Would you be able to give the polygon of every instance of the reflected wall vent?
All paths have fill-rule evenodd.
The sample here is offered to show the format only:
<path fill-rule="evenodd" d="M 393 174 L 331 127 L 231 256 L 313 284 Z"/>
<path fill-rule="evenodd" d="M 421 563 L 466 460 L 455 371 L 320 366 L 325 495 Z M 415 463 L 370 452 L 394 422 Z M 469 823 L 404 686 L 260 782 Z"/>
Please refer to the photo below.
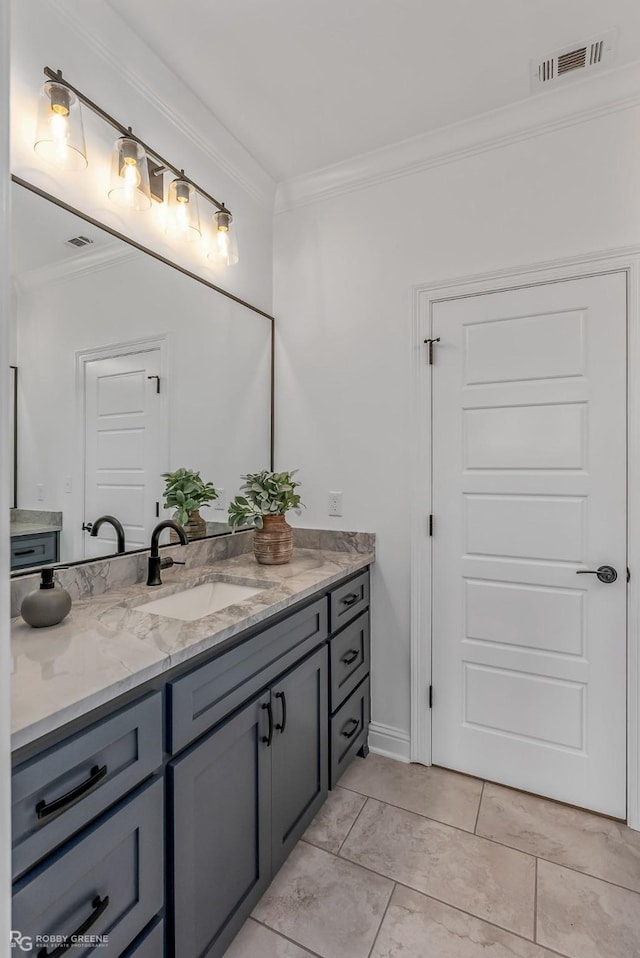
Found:
<path fill-rule="evenodd" d="M 80 248 L 88 245 L 92 245 L 94 241 L 88 237 L 81 235 L 67 239 L 66 244 L 76 248 Z"/>
<path fill-rule="evenodd" d="M 591 75 L 592 69 L 612 64 L 615 54 L 617 30 L 613 29 L 597 37 L 566 47 L 549 55 L 531 60 L 531 82 L 533 91 L 561 82 L 570 77 L 574 79 L 582 75 Z"/>

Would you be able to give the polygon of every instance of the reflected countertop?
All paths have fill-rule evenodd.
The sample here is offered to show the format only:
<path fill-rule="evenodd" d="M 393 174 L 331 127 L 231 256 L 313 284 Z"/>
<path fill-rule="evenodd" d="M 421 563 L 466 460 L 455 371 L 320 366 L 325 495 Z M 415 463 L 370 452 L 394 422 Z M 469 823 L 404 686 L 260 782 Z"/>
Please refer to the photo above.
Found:
<path fill-rule="evenodd" d="M 75 600 L 69 616 L 59 625 L 43 629 L 32 629 L 19 617 L 12 620 L 11 641 L 12 663 L 12 749 L 18 749 L 197 655 L 227 643 L 239 633 L 262 622 L 374 562 L 374 552 L 352 553 L 296 548 L 291 564 L 271 567 L 258 565 L 250 553 L 196 567 L 164 570 L 164 586 L 151 589 L 142 583 L 114 589 L 99 596 Z M 189 622 L 137 610 L 136 606 L 220 577 L 262 589 L 256 595 L 211 615 Z"/>
<path fill-rule="evenodd" d="M 15 537 L 53 532 L 60 532 L 62 528 L 62 512 L 41 510 L 34 510 L 12 509 L 10 513 L 10 537 Z"/>

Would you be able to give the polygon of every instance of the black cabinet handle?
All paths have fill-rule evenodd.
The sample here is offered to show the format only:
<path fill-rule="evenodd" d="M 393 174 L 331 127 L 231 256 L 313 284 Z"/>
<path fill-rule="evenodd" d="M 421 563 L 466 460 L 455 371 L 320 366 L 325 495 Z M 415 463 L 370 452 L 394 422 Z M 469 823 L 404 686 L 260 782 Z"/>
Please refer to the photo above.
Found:
<path fill-rule="evenodd" d="M 33 547 L 28 549 L 14 550 L 14 556 L 22 556 L 34 554 L 36 550 Z"/>
<path fill-rule="evenodd" d="M 285 731 L 287 719 L 287 710 L 285 692 L 279 692 L 275 694 L 276 699 L 281 699 L 282 705 L 282 721 L 280 724 L 276 724 L 275 728 L 281 732 L 281 735 Z"/>
<path fill-rule="evenodd" d="M 77 930 L 52 952 L 45 947 L 38 952 L 37 958 L 59 958 L 67 952 L 73 947 L 76 939 L 80 938 L 87 933 L 104 912 L 108 906 L 110 900 L 108 895 L 101 899 L 99 895 L 93 899 L 92 904 L 93 911 Z"/>
<path fill-rule="evenodd" d="M 35 809 L 38 820 L 42 820 L 71 806 L 89 793 L 107 774 L 107 765 L 100 767 L 96 765 L 92 767 L 89 778 L 78 786 L 59 798 L 49 803 L 43 800 L 36 805 Z"/>
<path fill-rule="evenodd" d="M 359 600 L 360 596 L 356 593 L 350 593 L 341 600 L 342 604 L 348 606 L 352 605 Z"/>
<path fill-rule="evenodd" d="M 348 665 L 355 661 L 358 657 L 360 653 L 356 648 L 345 653 L 341 658 L 341 662 L 346 665 Z"/>
<path fill-rule="evenodd" d="M 350 740 L 355 734 L 359 727 L 360 723 L 358 719 L 352 718 L 347 721 L 340 734 Z M 351 725 L 351 728 L 348 727 Z"/>
<path fill-rule="evenodd" d="M 273 738 L 273 730 L 274 732 L 272 707 L 270 702 L 262 705 L 262 710 L 267 710 L 268 718 L 268 734 L 262 737 L 261 741 L 267 745 L 267 747 L 271 746 Z"/>

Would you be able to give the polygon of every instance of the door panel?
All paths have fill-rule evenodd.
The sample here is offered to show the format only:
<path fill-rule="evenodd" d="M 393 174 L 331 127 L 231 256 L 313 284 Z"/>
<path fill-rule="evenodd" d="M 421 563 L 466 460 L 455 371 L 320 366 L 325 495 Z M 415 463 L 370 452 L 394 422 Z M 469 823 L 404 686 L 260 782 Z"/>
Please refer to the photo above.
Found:
<path fill-rule="evenodd" d="M 436 518 L 433 546 L 433 762 L 623 818 L 626 811 L 626 276 L 621 273 L 435 303 L 431 336 L 439 337 L 433 369 L 433 512 Z M 604 584 L 594 576 L 575 573 L 609 563 L 619 571 L 616 583 Z"/>
<path fill-rule="evenodd" d="M 161 436 L 161 396 L 157 393 L 156 378 L 160 373 L 160 349 L 154 348 L 142 352 L 86 362 L 85 368 L 85 522 L 91 522 L 104 513 L 115 515 L 124 525 L 127 549 L 144 548 L 148 543 L 156 517 L 155 503 L 161 496 L 161 474 L 166 468 L 164 449 L 166 445 Z M 115 549 L 115 531 L 108 525 L 103 525 L 95 538 L 84 535 L 84 556 L 91 557 L 113 553 Z"/>

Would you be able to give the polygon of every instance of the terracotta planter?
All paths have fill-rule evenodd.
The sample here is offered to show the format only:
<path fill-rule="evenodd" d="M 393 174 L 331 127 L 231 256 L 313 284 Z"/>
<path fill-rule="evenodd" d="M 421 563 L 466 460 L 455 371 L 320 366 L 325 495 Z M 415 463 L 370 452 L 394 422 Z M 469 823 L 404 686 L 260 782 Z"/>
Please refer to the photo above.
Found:
<path fill-rule="evenodd" d="M 189 514 L 189 518 L 183 527 L 189 540 L 198 539 L 202 538 L 206 536 L 206 522 L 201 516 L 198 510 Z M 169 541 L 173 544 L 180 542 L 177 534 L 171 529 Z"/>
<path fill-rule="evenodd" d="M 273 565 L 286 564 L 291 560 L 293 549 L 293 530 L 282 514 L 273 516 L 264 516 L 263 521 L 263 528 L 254 530 L 254 554 L 258 563 L 266 565 Z"/>

